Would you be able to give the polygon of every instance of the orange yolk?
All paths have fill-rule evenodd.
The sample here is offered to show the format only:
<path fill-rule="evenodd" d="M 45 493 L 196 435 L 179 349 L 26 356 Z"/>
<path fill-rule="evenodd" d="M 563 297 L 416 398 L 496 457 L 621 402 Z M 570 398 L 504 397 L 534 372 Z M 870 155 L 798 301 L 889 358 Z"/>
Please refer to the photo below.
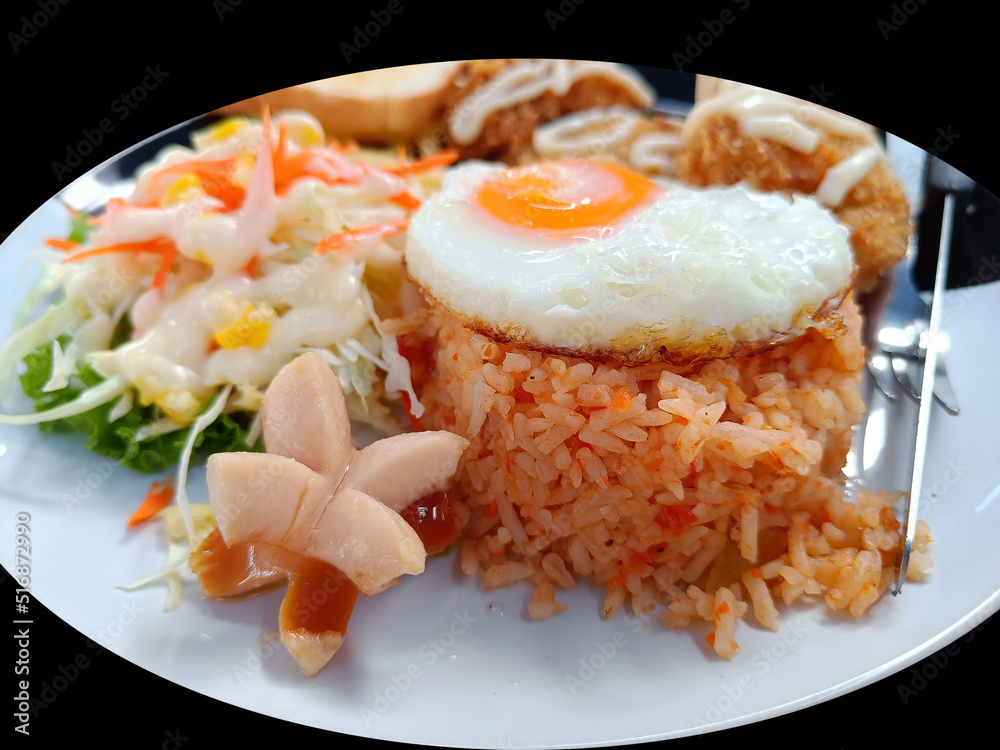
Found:
<path fill-rule="evenodd" d="M 478 204 L 497 219 L 514 226 L 556 236 L 575 235 L 596 230 L 601 237 L 614 231 L 615 223 L 652 199 L 660 190 L 652 181 L 626 169 L 607 164 L 567 161 L 556 161 L 513 168 L 483 182 L 476 194 Z"/>

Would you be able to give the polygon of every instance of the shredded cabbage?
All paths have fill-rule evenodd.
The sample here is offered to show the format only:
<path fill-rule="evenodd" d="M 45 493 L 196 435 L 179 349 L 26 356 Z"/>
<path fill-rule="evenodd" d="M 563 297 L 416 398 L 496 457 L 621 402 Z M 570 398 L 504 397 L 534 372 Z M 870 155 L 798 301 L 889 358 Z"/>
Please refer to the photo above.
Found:
<path fill-rule="evenodd" d="M 402 280 L 402 240 L 395 235 L 426 192 L 425 181 L 350 160 L 341 149 L 315 146 L 326 141 L 318 121 L 297 113 L 284 135 L 245 118 L 195 133 L 191 148 L 172 146 L 139 172 L 130 199 L 112 201 L 100 218 L 72 212 L 68 240 L 38 250 L 32 260 L 43 264 L 41 282 L 27 294 L 11 337 L 0 349 L 0 397 L 6 394 L 20 364 L 23 391 L 36 402 L 34 415 L 0 414 L 0 424 L 37 424 L 43 429 L 73 429 L 85 435 L 90 448 L 143 471 L 158 471 L 179 461 L 184 469 L 200 452 L 260 447 L 259 402 L 263 391 L 280 368 L 302 351 L 318 351 L 335 373 L 346 395 L 350 416 L 396 432 L 383 399 L 393 392 L 407 392 L 415 414 L 423 413 L 411 385 L 408 362 L 399 355 L 394 336 L 384 334 L 372 294 L 386 310 L 397 307 L 392 291 Z M 325 238 L 371 227 L 388 227 L 387 232 L 317 255 L 316 244 Z M 36 307 L 53 294 L 59 299 L 28 323 Z M 292 161 L 302 173 L 289 175 Z M 376 287 L 367 287 L 368 270 Z"/>
<path fill-rule="evenodd" d="M 175 499 L 185 524 L 188 540 L 193 548 L 195 544 L 194 539 L 195 527 L 189 504 L 186 487 L 188 469 L 195 443 L 200 434 L 220 416 L 232 391 L 232 385 L 224 387 L 208 410 L 197 418 L 190 429 L 182 451 L 177 473 L 177 488 Z"/>

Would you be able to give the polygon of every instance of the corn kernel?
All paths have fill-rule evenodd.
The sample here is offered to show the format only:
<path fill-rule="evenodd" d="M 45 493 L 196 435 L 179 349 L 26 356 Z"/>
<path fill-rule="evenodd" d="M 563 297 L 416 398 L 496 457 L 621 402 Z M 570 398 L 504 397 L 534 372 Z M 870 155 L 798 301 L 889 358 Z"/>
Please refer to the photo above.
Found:
<path fill-rule="evenodd" d="M 165 207 L 192 200 L 195 198 L 205 195 L 201 181 L 197 175 L 192 173 L 183 173 L 171 186 L 164 195 L 161 201 L 161 206 Z"/>
<path fill-rule="evenodd" d="M 179 388 L 166 391 L 155 398 L 154 402 L 168 417 L 181 424 L 190 424 L 196 417 L 201 403 L 189 389 Z"/>
<path fill-rule="evenodd" d="M 266 304 L 261 304 L 257 306 L 247 303 L 243 309 L 239 318 L 233 322 L 218 329 L 215 334 L 215 341 L 224 349 L 234 349 L 245 346 L 259 349 L 266 344 L 272 323 L 276 316 L 273 308 Z"/>
<path fill-rule="evenodd" d="M 310 148 L 323 146 L 325 137 L 322 127 L 314 118 L 290 113 L 285 119 L 288 135 L 294 142 L 304 148 Z"/>
<path fill-rule="evenodd" d="M 203 139 L 208 142 L 220 142 L 240 133 L 247 126 L 247 119 L 239 117 L 231 117 L 223 120 L 215 126 L 205 132 Z"/>
<path fill-rule="evenodd" d="M 147 406 L 153 403 L 157 397 L 164 393 L 167 389 L 166 385 L 160 377 L 156 373 L 151 373 L 136 378 L 135 382 L 135 386 L 138 392 L 139 401 L 141 405 Z"/>
<path fill-rule="evenodd" d="M 248 384 L 237 386 L 233 399 L 229 403 L 234 410 L 254 412 L 259 410 L 262 404 L 264 393 L 255 386 Z"/>
<path fill-rule="evenodd" d="M 195 539 L 202 539 L 210 533 L 217 525 L 209 503 L 190 503 L 189 509 L 194 522 Z M 172 505 L 162 511 L 159 517 L 163 520 L 165 530 L 169 540 L 173 542 L 179 542 L 187 538 L 187 534 L 183 516 L 178 506 Z"/>

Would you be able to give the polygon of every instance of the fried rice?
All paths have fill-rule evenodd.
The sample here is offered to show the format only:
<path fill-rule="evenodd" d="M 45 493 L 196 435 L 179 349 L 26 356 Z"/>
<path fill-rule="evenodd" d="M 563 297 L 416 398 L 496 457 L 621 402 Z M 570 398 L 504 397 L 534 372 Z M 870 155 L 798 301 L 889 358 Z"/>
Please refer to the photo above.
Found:
<path fill-rule="evenodd" d="M 683 366 L 656 364 L 637 366 L 544 353 L 499 342 L 468 328 L 444 309 L 426 308 L 401 325 L 407 350 L 413 354 L 415 384 L 426 411 L 421 427 L 453 431 L 471 440 L 450 491 L 464 529 L 458 561 L 465 574 L 478 575 L 486 589 L 530 582 L 534 594 L 526 608 L 531 619 L 543 620 L 566 609 L 556 594 L 587 580 L 604 591 L 603 616 L 611 619 L 627 604 L 636 615 L 657 612 L 669 628 L 704 622 L 711 626 L 705 640 L 724 658 L 736 653 L 735 623 L 748 612 L 764 627 L 778 629 L 778 605 L 811 598 L 858 617 L 886 591 L 895 575 L 901 541 L 900 524 L 892 508 L 900 493 L 858 491 L 853 499 L 847 496 L 843 471 L 855 427 L 866 409 L 859 389 L 864 361 L 858 308 L 850 296 L 840 306 L 845 326 L 837 332 L 812 330 L 792 342 L 753 356 L 711 360 Z M 930 566 L 927 527 L 920 523 L 907 577 L 918 580 Z"/>

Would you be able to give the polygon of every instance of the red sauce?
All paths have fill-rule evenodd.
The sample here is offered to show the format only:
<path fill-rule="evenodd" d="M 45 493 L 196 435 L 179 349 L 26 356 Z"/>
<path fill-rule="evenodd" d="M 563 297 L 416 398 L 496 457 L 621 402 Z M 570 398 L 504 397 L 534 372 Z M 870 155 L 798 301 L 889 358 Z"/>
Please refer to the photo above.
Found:
<path fill-rule="evenodd" d="M 288 574 L 289 567 L 294 566 L 300 556 L 272 545 L 248 543 L 240 543 L 232 547 L 227 546 L 218 529 L 214 529 L 190 555 L 189 562 L 191 569 L 201 580 L 204 595 L 210 598 L 232 596 L 246 593 L 284 580 Z"/>
<path fill-rule="evenodd" d="M 428 555 L 432 555 L 442 551 L 457 540 L 461 530 L 461 523 L 451 507 L 450 499 L 447 492 L 437 492 L 416 501 L 401 512 L 401 516 L 414 528 L 424 545 Z"/>
<path fill-rule="evenodd" d="M 294 553 L 273 545 L 254 543 L 241 543 L 228 547 L 219 530 L 215 528 L 190 556 L 190 565 L 201 581 L 204 595 L 211 598 L 240 595 L 288 579 L 289 586 L 281 607 L 279 623 L 282 630 L 298 629 L 313 633 L 334 632 L 344 634 L 359 592 L 342 571 L 330 564 Z"/>
<path fill-rule="evenodd" d="M 302 558 L 297 570 L 291 573 L 287 592 L 282 602 L 279 617 L 279 626 L 282 631 L 301 630 L 311 633 L 331 632 L 345 634 L 349 620 L 360 592 L 343 572 L 328 563 L 310 558 Z"/>
<path fill-rule="evenodd" d="M 190 555 L 190 568 L 201 580 L 204 596 L 212 598 L 240 595 L 288 579 L 289 587 L 282 605 L 279 621 L 282 629 L 299 629 L 315 633 L 330 631 L 344 633 L 359 592 L 342 571 L 328 563 L 294 553 L 274 545 L 258 543 L 240 543 L 229 548 L 216 528 Z M 428 555 L 440 552 L 457 540 L 461 529 L 460 521 L 452 509 L 447 493 L 439 492 L 417 500 L 400 514 L 417 533 L 424 545 Z"/>

